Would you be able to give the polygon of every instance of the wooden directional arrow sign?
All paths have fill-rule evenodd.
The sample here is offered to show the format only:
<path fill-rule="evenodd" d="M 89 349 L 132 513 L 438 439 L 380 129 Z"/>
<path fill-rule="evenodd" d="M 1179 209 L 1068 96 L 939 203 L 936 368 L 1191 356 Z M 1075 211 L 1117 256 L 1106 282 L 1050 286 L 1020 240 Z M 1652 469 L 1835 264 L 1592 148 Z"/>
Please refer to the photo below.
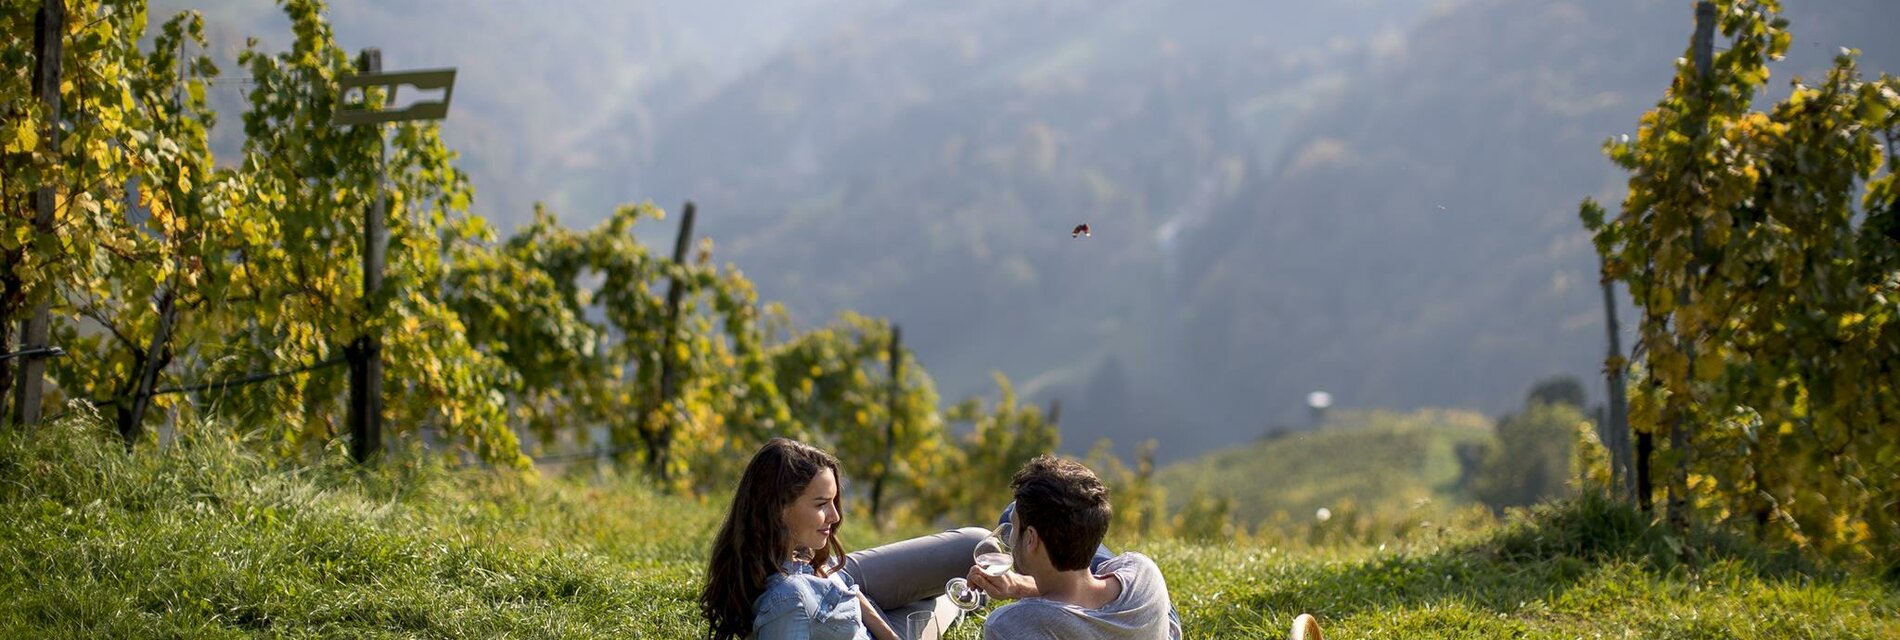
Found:
<path fill-rule="evenodd" d="M 346 95 L 351 89 L 386 88 L 385 104 L 395 104 L 398 88 L 405 85 L 421 90 L 442 89 L 441 100 L 418 101 L 403 109 L 372 109 L 361 103 L 342 107 L 334 112 L 333 125 L 375 124 L 400 121 L 444 119 L 447 115 L 456 72 L 454 68 L 443 69 L 364 73 L 343 76 L 339 80 L 339 91 Z"/>

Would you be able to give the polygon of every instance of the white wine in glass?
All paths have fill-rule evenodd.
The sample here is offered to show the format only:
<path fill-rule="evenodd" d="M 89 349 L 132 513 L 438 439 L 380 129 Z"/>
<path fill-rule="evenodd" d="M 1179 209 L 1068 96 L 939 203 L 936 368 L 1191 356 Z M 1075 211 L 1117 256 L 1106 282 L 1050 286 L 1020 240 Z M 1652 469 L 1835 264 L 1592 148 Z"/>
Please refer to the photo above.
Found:
<path fill-rule="evenodd" d="M 974 546 L 972 555 L 978 570 L 987 575 L 999 576 L 1008 571 L 1014 564 L 1011 550 L 1013 527 L 1010 523 L 1002 523 Z M 946 582 L 946 593 L 957 607 L 965 611 L 973 611 L 983 604 L 982 592 L 969 584 L 964 577 L 956 577 Z"/>
<path fill-rule="evenodd" d="M 976 556 L 975 560 L 977 568 L 983 573 L 990 576 L 998 576 L 1008 571 L 1013 566 L 1013 557 L 1009 553 L 997 552 L 992 552 Z"/>

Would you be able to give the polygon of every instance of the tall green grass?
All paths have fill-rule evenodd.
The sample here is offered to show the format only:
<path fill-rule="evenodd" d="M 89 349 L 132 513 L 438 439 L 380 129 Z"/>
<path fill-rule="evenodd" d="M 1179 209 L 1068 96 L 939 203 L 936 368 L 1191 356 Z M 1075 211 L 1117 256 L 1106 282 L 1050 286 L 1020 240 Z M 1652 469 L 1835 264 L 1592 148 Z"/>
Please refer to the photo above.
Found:
<path fill-rule="evenodd" d="M 533 478 L 479 469 L 455 470 L 413 455 L 360 474 L 336 451 L 310 467 L 273 464 L 230 437 L 185 437 L 177 446 L 128 454 L 85 421 L 73 420 L 0 441 L 0 592 L 11 594 L 0 608 L 0 637 L 690 637 L 696 633 L 696 616 L 689 606 L 714 511 L 693 500 L 658 495 L 635 480 L 611 478 L 597 484 Z"/>
<path fill-rule="evenodd" d="M 1573 500 L 1519 514 L 1511 523 L 1481 534 L 1400 544 L 1287 553 L 1277 550 L 1158 545 L 1156 551 L 1194 636 L 1244 638 L 1284 637 L 1286 623 L 1297 613 L 1312 612 L 1326 622 L 1333 638 L 1900 638 L 1900 594 L 1893 585 L 1846 569 L 1816 568 L 1797 556 L 1762 551 L 1731 537 L 1701 531 L 1676 541 L 1634 511 L 1590 494 Z"/>
<path fill-rule="evenodd" d="M 205 427 L 163 448 L 147 445 L 129 454 L 93 422 L 71 420 L 0 438 L 0 638 L 338 637 L 353 638 L 695 638 L 704 634 L 693 601 L 700 583 L 706 543 L 721 512 L 720 500 L 666 496 L 636 478 L 588 468 L 570 476 L 530 477 L 477 468 L 456 468 L 409 451 L 361 472 L 334 450 L 302 465 L 261 457 L 227 431 Z M 1825 568 L 1706 532 L 1674 541 L 1624 507 L 1588 497 L 1529 513 L 1489 531 L 1418 532 L 1383 542 L 1283 545 L 1261 537 L 1244 544 L 1125 538 L 1117 543 L 1158 558 L 1192 638 L 1280 638 L 1295 613 L 1316 612 L 1335 638 L 1523 637 L 1764 638 L 1900 638 L 1900 589 L 1849 568 Z M 844 532 L 854 549 L 920 532 L 872 532 L 857 519 Z M 978 638 L 973 622 L 954 628 L 951 638 Z"/>

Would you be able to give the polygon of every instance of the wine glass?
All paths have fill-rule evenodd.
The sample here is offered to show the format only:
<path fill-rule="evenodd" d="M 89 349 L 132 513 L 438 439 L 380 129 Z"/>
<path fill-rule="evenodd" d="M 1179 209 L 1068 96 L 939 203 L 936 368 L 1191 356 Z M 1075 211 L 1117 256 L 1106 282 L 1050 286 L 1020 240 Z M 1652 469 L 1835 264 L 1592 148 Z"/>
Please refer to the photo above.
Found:
<path fill-rule="evenodd" d="M 940 635 L 937 631 L 934 610 L 912 612 L 906 616 L 906 633 L 903 637 L 907 640 L 935 640 Z"/>
<path fill-rule="evenodd" d="M 974 546 L 973 555 L 976 567 L 986 575 L 997 576 L 1006 572 L 1013 566 L 1012 547 L 1013 526 L 1009 523 L 1002 523 Z M 946 582 L 946 591 L 955 606 L 964 611 L 972 611 L 981 606 L 983 600 L 981 590 L 974 587 L 963 577 L 956 577 Z"/>

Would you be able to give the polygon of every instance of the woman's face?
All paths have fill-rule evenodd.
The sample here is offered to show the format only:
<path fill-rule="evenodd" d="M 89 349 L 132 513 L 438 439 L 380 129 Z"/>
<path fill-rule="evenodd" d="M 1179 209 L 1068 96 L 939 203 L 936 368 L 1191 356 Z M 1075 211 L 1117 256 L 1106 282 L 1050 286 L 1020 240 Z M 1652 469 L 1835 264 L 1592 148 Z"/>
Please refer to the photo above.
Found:
<path fill-rule="evenodd" d="M 788 537 L 792 548 L 785 551 L 789 555 L 792 550 L 801 548 L 817 550 L 826 546 L 834 532 L 834 526 L 842 519 L 838 507 L 838 482 L 831 469 L 825 469 L 815 476 L 802 493 L 785 511 L 782 519 L 789 532 Z"/>

